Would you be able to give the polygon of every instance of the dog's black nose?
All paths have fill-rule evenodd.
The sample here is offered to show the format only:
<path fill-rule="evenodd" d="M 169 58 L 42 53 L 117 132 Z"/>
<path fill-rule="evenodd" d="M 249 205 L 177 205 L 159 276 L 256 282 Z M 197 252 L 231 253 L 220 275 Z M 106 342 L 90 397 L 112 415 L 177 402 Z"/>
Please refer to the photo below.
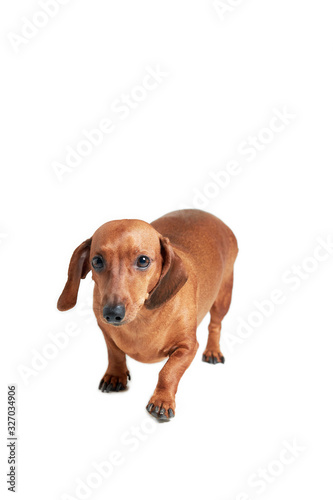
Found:
<path fill-rule="evenodd" d="M 125 306 L 122 304 L 118 304 L 114 306 L 106 305 L 103 309 L 103 316 L 106 321 L 111 324 L 115 324 L 116 325 L 121 323 L 125 316 Z"/>

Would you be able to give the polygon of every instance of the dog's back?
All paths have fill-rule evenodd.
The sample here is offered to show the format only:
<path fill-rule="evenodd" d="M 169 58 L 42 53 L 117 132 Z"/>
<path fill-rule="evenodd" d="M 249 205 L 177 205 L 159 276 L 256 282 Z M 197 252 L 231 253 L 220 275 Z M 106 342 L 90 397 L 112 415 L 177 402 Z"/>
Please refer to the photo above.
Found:
<path fill-rule="evenodd" d="M 154 228 L 164 236 L 168 237 L 175 249 L 186 255 L 187 262 L 195 267 L 198 286 L 198 303 L 199 309 L 206 313 L 215 299 L 221 285 L 222 279 L 232 273 L 233 265 L 238 252 L 237 241 L 231 230 L 219 219 L 213 215 L 200 210 L 187 209 L 172 212 L 167 214 L 151 223 Z M 199 310 L 199 321 L 203 318 Z"/>

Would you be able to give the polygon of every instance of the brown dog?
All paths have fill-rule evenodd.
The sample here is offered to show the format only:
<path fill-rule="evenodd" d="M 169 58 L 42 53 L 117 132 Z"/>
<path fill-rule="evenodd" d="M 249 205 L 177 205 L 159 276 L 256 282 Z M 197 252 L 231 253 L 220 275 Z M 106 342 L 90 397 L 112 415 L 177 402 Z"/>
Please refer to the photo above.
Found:
<path fill-rule="evenodd" d="M 157 386 L 147 406 L 148 413 L 165 422 L 175 415 L 175 396 L 180 379 L 192 361 L 198 348 L 196 328 L 209 310 L 211 315 L 208 341 L 202 360 L 213 364 L 225 362 L 219 344 L 222 320 L 230 306 L 233 283 L 233 267 L 238 251 L 236 238 L 228 227 L 215 216 L 199 210 L 182 210 L 170 213 L 149 224 L 140 220 L 122 220 L 109 222 L 101 226 L 92 237 L 81 244 L 74 252 L 70 262 L 67 282 L 58 302 L 58 309 L 62 311 L 72 308 L 76 303 L 80 281 L 92 269 L 92 278 L 95 282 L 93 308 L 107 345 L 109 365 L 99 387 L 104 392 L 124 390 L 130 377 L 126 364 L 126 354 L 140 362 L 151 363 L 169 358 L 160 372 Z"/>

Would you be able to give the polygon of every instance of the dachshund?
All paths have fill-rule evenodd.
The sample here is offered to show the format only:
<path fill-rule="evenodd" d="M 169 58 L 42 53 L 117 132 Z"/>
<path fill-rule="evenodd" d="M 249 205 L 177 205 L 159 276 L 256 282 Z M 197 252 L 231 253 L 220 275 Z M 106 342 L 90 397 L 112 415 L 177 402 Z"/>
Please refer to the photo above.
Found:
<path fill-rule="evenodd" d="M 145 409 L 161 422 L 168 421 L 175 416 L 175 397 L 180 379 L 193 360 L 199 345 L 196 338 L 196 329 L 209 310 L 211 315 L 207 345 L 202 360 L 211 364 L 224 363 L 224 357 L 220 349 L 221 322 L 229 309 L 232 293 L 234 264 L 238 251 L 237 241 L 231 230 L 218 218 L 201 210 L 187 209 L 168 213 L 150 224 L 136 219 L 110 221 L 101 226 L 92 236 L 75 249 L 70 261 L 67 282 L 57 304 L 59 311 L 65 311 L 75 306 L 80 282 L 91 270 L 94 283 L 93 308 L 97 322 L 104 335 L 108 353 L 108 367 L 98 387 L 103 392 L 125 390 L 130 375 L 126 363 L 126 355 L 145 363 L 153 363 L 169 358 L 159 373 L 157 386 Z"/>

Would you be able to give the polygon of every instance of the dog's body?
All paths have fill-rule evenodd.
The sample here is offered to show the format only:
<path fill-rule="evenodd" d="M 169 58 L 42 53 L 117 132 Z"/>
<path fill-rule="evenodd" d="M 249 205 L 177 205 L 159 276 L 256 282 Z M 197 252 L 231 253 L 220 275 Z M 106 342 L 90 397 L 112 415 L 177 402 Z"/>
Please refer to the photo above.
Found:
<path fill-rule="evenodd" d="M 94 312 L 107 344 L 109 359 L 109 365 L 99 387 L 104 391 L 125 389 L 128 375 L 125 353 L 140 362 L 151 363 L 169 358 L 159 375 L 159 381 L 146 409 L 160 420 L 167 420 L 175 413 L 175 396 L 180 378 L 193 360 L 198 347 L 196 336 L 196 328 L 209 310 L 211 314 L 208 343 L 202 360 L 212 363 L 225 362 L 219 346 L 221 323 L 230 306 L 233 281 L 233 265 L 238 252 L 236 239 L 230 229 L 215 216 L 199 210 L 183 210 L 168 214 L 150 224 L 137 220 L 112 221 L 101 226 L 90 240 L 86 241 L 75 250 L 69 268 L 69 277 L 58 303 L 59 310 L 66 310 L 75 305 L 79 282 L 92 269 L 95 283 L 94 296 Z"/>

